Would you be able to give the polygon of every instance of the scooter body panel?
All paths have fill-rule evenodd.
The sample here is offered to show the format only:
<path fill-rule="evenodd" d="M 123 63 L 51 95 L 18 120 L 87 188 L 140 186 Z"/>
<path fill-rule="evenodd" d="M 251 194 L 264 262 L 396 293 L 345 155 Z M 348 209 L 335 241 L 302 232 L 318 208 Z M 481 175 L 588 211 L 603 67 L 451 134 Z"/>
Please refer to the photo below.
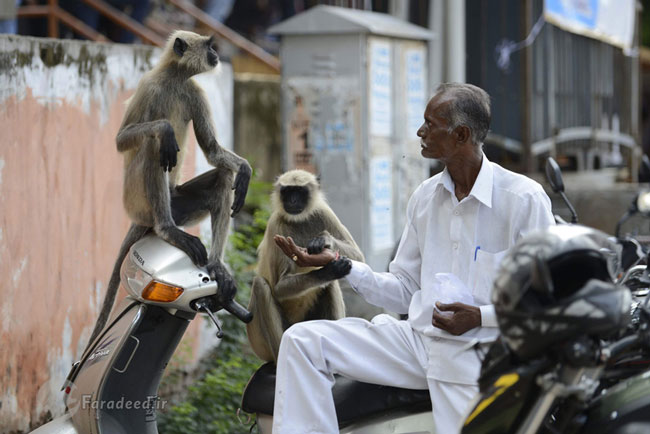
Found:
<path fill-rule="evenodd" d="M 82 361 L 70 386 L 67 402 L 69 422 L 78 431 L 72 431 L 78 434 L 157 434 L 156 413 L 165 403 L 158 400 L 157 389 L 164 370 L 189 323 L 189 318 L 173 315 L 163 308 L 139 303 L 125 303 L 126 311 L 116 316 L 117 320 L 108 327 Z M 48 424 L 44 426 L 43 434 L 52 432 Z"/>
<path fill-rule="evenodd" d="M 387 412 L 383 415 L 378 415 L 362 421 L 356 422 L 341 429 L 339 434 L 435 434 L 431 410 L 416 413 L 398 410 Z M 259 413 L 256 416 L 256 421 L 260 434 L 272 434 L 272 428 L 273 416 Z"/>
<path fill-rule="evenodd" d="M 112 324 L 99 338 L 93 349 L 86 356 L 77 370 L 76 377 L 72 383 L 67 386 L 71 389 L 66 400 L 66 406 L 75 426 L 79 428 L 82 433 L 98 434 L 99 405 L 94 403 L 101 403 L 100 390 L 125 345 L 143 317 L 147 308 L 146 304 L 128 304 L 125 311 L 117 321 Z"/>
<path fill-rule="evenodd" d="M 71 415 L 68 413 L 60 417 L 55 419 L 31 432 L 31 434 L 82 434 L 74 426 L 72 422 Z"/>
<path fill-rule="evenodd" d="M 350 425 L 340 430 L 340 434 L 435 434 L 433 423 L 433 417 L 430 410 L 425 412 L 412 413 L 404 411 L 394 411 L 388 412 L 384 415 L 376 417 Z"/>

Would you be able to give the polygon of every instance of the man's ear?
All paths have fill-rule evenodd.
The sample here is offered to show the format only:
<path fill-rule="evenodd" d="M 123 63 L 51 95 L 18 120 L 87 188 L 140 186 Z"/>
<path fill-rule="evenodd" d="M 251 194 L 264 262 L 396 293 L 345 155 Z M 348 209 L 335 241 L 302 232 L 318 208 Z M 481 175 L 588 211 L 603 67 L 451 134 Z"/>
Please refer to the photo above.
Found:
<path fill-rule="evenodd" d="M 471 132 L 470 130 L 467 126 L 463 125 L 459 125 L 454 131 L 456 138 L 459 143 L 466 143 L 466 142 L 471 140 Z"/>
<path fill-rule="evenodd" d="M 175 40 L 173 49 L 176 54 L 180 57 L 182 57 L 186 50 L 187 50 L 188 46 L 187 42 L 182 39 L 177 37 Z"/>

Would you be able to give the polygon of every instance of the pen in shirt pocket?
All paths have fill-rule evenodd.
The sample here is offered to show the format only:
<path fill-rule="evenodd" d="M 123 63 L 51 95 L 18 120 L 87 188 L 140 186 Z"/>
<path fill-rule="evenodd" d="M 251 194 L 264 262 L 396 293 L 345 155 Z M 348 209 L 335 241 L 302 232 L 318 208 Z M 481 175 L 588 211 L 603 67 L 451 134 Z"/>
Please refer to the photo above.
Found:
<path fill-rule="evenodd" d="M 477 258 L 477 253 L 480 248 L 480 247 L 478 244 L 475 249 L 474 258 L 475 263 Z"/>

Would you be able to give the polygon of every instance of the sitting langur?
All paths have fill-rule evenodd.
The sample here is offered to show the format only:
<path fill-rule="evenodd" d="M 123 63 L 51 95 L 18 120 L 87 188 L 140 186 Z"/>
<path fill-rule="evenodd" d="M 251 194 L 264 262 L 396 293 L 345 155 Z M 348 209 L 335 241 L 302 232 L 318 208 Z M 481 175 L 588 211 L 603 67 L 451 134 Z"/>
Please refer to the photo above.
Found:
<path fill-rule="evenodd" d="M 132 244 L 151 230 L 164 240 L 184 251 L 197 266 L 206 266 L 209 275 L 226 294 L 236 291 L 233 280 L 221 260 L 229 225 L 230 214 L 235 215 L 243 206 L 252 170 L 247 161 L 219 145 L 217 141 L 206 96 L 191 76 L 214 69 L 219 61 L 213 38 L 185 31 L 176 31 L 171 35 L 158 63 L 153 69 L 144 75 L 128 105 L 122 124 L 116 138 L 117 148 L 124 157 L 123 203 L 132 223 L 118 255 L 99 317 L 91 338 L 91 342 L 103 327 L 112 307 L 120 279 L 119 272 L 121 264 Z M 181 185 L 177 185 L 186 148 L 185 143 L 190 120 L 198 143 L 208 162 L 216 168 Z M 212 242 L 209 256 L 200 240 L 177 227 L 196 223 L 209 214 L 211 218 Z"/>
<path fill-rule="evenodd" d="M 253 321 L 247 325 L 248 338 L 255 353 L 263 360 L 276 361 L 281 336 L 288 327 L 296 322 L 315 319 L 340 319 L 346 314 L 340 286 L 337 280 L 347 273 L 350 262 L 341 258 L 347 257 L 363 262 L 363 256 L 351 235 L 324 200 L 315 176 L 303 170 L 292 170 L 278 177 L 272 197 L 272 210 L 263 239 L 258 249 L 258 262 L 257 275 L 253 281 L 249 309 L 253 314 Z M 298 257 L 288 258 L 280 248 L 281 242 L 293 242 L 306 247 L 310 254 L 331 255 L 334 260 L 327 265 L 319 268 L 309 267 L 307 263 L 297 263 Z"/>

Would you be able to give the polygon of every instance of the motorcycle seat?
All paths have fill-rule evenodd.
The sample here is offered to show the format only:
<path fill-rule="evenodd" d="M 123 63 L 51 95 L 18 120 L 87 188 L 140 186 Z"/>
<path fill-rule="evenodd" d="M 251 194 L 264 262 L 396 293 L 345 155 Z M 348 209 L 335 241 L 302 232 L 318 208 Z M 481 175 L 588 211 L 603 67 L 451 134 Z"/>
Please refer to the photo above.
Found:
<path fill-rule="evenodd" d="M 406 412 L 419 412 L 431 410 L 431 403 L 428 390 L 412 390 L 366 383 L 356 381 L 336 375 L 336 382 L 333 388 L 333 394 L 339 425 L 344 426 L 352 422 L 390 410 L 402 410 Z M 251 377 L 244 391 L 241 406 L 242 410 L 248 413 L 260 413 L 272 415 L 273 411 L 276 373 L 275 363 L 270 362 L 261 366 Z"/>

